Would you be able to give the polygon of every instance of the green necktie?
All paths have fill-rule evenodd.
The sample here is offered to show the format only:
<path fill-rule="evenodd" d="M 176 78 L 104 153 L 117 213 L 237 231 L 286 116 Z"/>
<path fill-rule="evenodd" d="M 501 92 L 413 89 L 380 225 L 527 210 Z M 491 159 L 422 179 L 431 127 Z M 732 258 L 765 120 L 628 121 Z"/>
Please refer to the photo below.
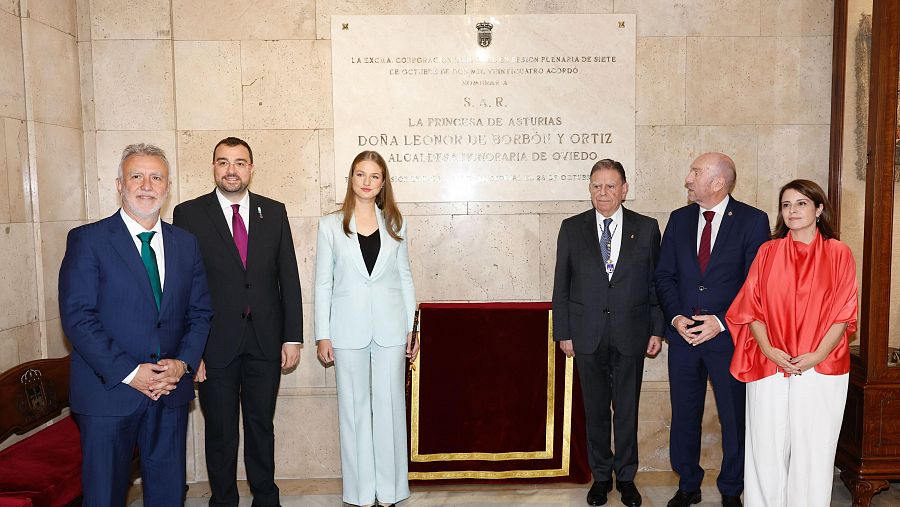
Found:
<path fill-rule="evenodd" d="M 157 308 L 159 311 L 161 300 L 162 291 L 159 273 L 158 265 L 155 253 L 150 244 L 150 242 L 155 234 L 155 231 L 141 233 L 137 235 L 141 242 L 141 257 L 149 278 Z"/>

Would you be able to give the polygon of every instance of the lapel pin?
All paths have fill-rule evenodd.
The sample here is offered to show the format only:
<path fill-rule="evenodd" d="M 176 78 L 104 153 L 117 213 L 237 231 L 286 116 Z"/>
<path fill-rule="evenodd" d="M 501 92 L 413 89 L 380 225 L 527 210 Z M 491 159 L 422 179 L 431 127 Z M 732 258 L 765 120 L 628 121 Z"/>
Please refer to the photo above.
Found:
<path fill-rule="evenodd" d="M 634 234 L 631 234 L 630 237 L 630 239 L 634 239 L 635 238 Z"/>
<path fill-rule="evenodd" d="M 729 211 L 727 214 L 729 217 L 733 215 L 733 212 Z"/>
<path fill-rule="evenodd" d="M 257 208 L 258 218 L 261 219 L 263 218 L 263 214 L 261 209 L 262 208 L 258 206 Z"/>

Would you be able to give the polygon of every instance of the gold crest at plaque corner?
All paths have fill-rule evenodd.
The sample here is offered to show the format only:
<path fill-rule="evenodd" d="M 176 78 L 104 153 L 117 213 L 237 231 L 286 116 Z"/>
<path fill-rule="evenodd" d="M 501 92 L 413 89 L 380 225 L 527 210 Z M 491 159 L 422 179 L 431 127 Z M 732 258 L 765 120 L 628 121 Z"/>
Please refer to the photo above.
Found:
<path fill-rule="evenodd" d="M 490 23 L 485 21 L 477 24 L 476 26 L 478 33 L 478 43 L 480 47 L 485 48 L 489 47 L 492 41 L 492 31 L 493 25 Z"/>

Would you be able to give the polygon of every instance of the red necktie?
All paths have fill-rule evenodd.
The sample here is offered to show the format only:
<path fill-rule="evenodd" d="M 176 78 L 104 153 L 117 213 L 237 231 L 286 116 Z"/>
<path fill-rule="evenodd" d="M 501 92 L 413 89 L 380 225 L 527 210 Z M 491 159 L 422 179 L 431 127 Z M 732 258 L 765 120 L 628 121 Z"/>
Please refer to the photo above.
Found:
<path fill-rule="evenodd" d="M 711 248 L 711 233 L 712 223 L 715 212 L 713 211 L 704 211 L 703 215 L 706 221 L 701 234 L 700 244 L 698 252 L 698 261 L 701 273 L 702 275 L 704 273 L 709 261 Z"/>
<path fill-rule="evenodd" d="M 244 222 L 239 212 L 239 204 L 232 204 L 233 213 L 232 220 L 233 238 L 238 250 L 243 265 L 246 269 L 247 262 L 248 234 Z"/>

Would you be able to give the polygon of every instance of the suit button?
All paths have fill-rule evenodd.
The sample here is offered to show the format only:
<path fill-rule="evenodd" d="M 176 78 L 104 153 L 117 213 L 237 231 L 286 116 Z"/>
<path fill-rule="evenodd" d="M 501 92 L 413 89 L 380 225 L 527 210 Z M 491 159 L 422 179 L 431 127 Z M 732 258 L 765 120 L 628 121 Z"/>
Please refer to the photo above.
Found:
<path fill-rule="evenodd" d="M 247 317 L 247 314 L 244 312 L 241 313 L 241 318 L 244 319 L 248 318 Z"/>
<path fill-rule="evenodd" d="M 605 309 L 602 311 L 606 314 L 610 314 L 610 310 L 609 309 Z"/>
<path fill-rule="evenodd" d="M 158 355 L 157 353 L 151 353 L 150 355 L 150 359 L 155 360 L 157 360 L 159 356 Z"/>
<path fill-rule="evenodd" d="M 245 288 L 249 289 L 250 287 L 251 289 L 251 284 L 249 283 L 248 282 L 245 286 Z"/>
<path fill-rule="evenodd" d="M 608 288 L 614 288 L 614 284 L 610 283 L 609 285 L 608 283 Z"/>
<path fill-rule="evenodd" d="M 162 327 L 162 323 L 161 322 L 157 322 L 156 327 L 156 328 L 160 328 Z"/>
<path fill-rule="evenodd" d="M 702 285 L 701 284 L 698 288 L 699 291 L 702 292 L 706 290 L 706 287 Z"/>

